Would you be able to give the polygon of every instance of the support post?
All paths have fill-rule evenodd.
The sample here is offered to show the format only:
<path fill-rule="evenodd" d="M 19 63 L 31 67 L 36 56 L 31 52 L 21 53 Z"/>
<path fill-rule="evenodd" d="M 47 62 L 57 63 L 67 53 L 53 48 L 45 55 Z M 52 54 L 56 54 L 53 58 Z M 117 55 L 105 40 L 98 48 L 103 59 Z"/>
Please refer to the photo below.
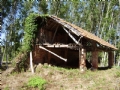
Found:
<path fill-rule="evenodd" d="M 86 51 L 83 47 L 82 50 L 79 46 L 79 63 L 80 71 L 82 72 L 86 70 Z"/>
<path fill-rule="evenodd" d="M 32 59 L 32 50 L 30 53 L 30 64 L 31 72 L 34 73 L 34 71 Z"/>
<path fill-rule="evenodd" d="M 93 69 L 97 69 L 98 67 L 98 51 L 92 51 L 92 65 Z"/>
<path fill-rule="evenodd" d="M 114 54 L 111 50 L 109 53 L 108 51 L 108 66 L 110 69 L 113 65 L 114 61 Z"/>

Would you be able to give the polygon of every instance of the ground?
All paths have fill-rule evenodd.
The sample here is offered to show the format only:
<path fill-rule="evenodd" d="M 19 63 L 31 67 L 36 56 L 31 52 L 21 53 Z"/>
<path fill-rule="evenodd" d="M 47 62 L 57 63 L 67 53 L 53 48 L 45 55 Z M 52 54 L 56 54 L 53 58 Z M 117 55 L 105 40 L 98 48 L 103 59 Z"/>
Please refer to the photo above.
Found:
<path fill-rule="evenodd" d="M 7 69 L 6 71 L 2 71 L 1 90 L 40 90 L 37 88 L 27 88 L 26 85 L 28 83 L 28 79 L 34 76 L 38 76 L 45 79 L 47 82 L 44 87 L 45 87 L 45 90 L 120 90 L 120 67 L 114 67 L 110 69 L 104 70 L 98 70 L 94 71 L 88 70 L 83 73 L 81 73 L 79 69 L 67 69 L 54 66 L 45 65 L 41 65 L 41 64 L 37 66 L 34 74 L 31 73 L 29 69 L 27 72 L 15 73 L 17 72 L 10 74 L 10 70 L 11 72 L 12 68 Z"/>

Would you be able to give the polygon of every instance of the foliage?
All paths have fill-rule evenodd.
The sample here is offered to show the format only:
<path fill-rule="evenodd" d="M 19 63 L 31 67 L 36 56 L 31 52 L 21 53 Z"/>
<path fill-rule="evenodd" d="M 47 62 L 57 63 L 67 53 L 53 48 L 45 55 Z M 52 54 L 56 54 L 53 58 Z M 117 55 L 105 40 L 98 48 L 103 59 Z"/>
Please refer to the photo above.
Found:
<path fill-rule="evenodd" d="M 28 66 L 28 61 L 26 61 L 28 57 L 27 53 L 19 53 L 12 61 L 12 67 L 15 67 L 15 70 L 14 71 L 17 72 L 26 71 L 26 69 L 27 69 L 29 65 Z M 16 64 L 16 62 L 17 62 L 17 63 Z M 13 72 L 13 73 L 14 73 L 15 72 Z"/>
<path fill-rule="evenodd" d="M 19 70 L 17 71 L 21 72 L 22 71 L 26 71 L 26 70 L 28 67 L 28 62 L 26 61 L 28 57 L 27 53 L 24 53 L 23 56 L 21 56 L 20 60 L 18 61 L 20 61 L 18 65 L 17 63 L 17 67 Z"/>
<path fill-rule="evenodd" d="M 40 89 L 40 90 L 44 90 L 44 84 L 48 83 L 46 82 L 47 81 L 37 76 L 30 78 L 27 85 L 29 87 L 34 87 L 35 88 L 36 87 Z"/>
<path fill-rule="evenodd" d="M 24 41 L 23 45 L 22 50 L 26 51 L 30 51 L 32 48 L 33 39 L 35 38 L 35 32 L 37 29 L 37 25 L 35 25 L 35 18 L 39 15 L 37 14 L 31 14 L 26 18 L 25 23 L 24 33 L 25 33 L 24 37 Z"/>
<path fill-rule="evenodd" d="M 18 0 L 13 1 L 9 0 L 3 0 L 1 1 L 2 9 L 2 20 L 1 24 L 3 27 L 3 28 L 5 35 L 5 39 L 3 44 L 6 47 L 4 51 L 5 52 L 4 56 L 6 60 L 9 59 L 9 60 L 15 57 L 20 50 L 22 44 L 22 51 L 30 51 L 33 44 L 33 40 L 30 38 L 35 38 L 35 34 L 31 34 L 34 32 L 36 25 L 34 25 L 31 28 L 31 25 L 30 25 L 27 26 L 27 20 L 29 20 L 29 22 L 31 17 L 31 23 L 32 24 L 33 24 L 32 19 L 34 22 L 34 16 L 37 16 L 37 14 L 32 14 L 32 15 L 29 13 L 36 13 L 36 12 L 41 15 L 42 14 L 48 14 L 55 15 L 68 21 L 79 26 L 88 31 L 109 42 L 110 43 L 115 45 L 119 50 L 115 52 L 115 58 L 119 60 L 120 58 L 120 42 L 119 44 L 120 38 L 117 36 L 120 36 L 120 32 L 119 27 L 120 21 L 119 16 L 120 18 L 120 1 L 118 0 L 111 0 L 106 2 L 102 1 L 101 2 L 92 0 L 72 0 L 71 2 L 65 1 L 64 2 L 59 0 L 53 1 L 52 0 L 44 1 L 46 0 L 40 1 L 35 0 L 31 1 L 26 1 L 22 0 L 16 1 Z M 105 60 L 107 56 L 103 55 L 105 54 L 103 53 L 102 57 L 105 57 L 101 60 Z M 24 39 L 24 43 L 23 40 L 23 33 L 25 33 Z M 27 28 L 24 28 L 24 23 L 27 27 Z M 29 31 L 29 33 L 26 33 L 26 30 Z M 27 29 L 31 29 L 30 31 Z M 25 31 L 23 30 L 26 29 Z M 32 17 L 33 15 L 33 19 Z M 30 44 L 31 42 L 31 46 Z M 28 47 L 27 45 L 28 43 Z"/>
<path fill-rule="evenodd" d="M 25 22 L 25 26 L 24 31 L 25 34 L 23 38 L 24 38 L 23 44 L 22 51 L 27 51 L 27 52 L 32 50 L 33 44 L 34 46 L 34 42 L 36 35 L 36 33 L 38 29 L 38 25 L 39 27 L 39 28 L 43 26 L 41 25 L 44 25 L 46 21 L 45 22 L 46 18 L 47 15 L 40 15 L 41 19 L 42 19 L 41 22 L 37 23 L 36 22 L 36 18 L 40 16 L 39 15 L 34 13 L 32 13 L 26 18 Z"/>

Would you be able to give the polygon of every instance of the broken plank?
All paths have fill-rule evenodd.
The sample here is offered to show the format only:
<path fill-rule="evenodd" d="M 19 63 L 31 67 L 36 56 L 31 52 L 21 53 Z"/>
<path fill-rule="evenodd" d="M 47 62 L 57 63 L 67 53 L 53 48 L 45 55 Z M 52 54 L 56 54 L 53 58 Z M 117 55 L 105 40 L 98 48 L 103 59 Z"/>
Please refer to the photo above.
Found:
<path fill-rule="evenodd" d="M 66 62 L 68 60 L 64 58 L 51 51 L 41 46 L 39 46 L 39 48 L 44 50 L 52 54 L 57 57 Z"/>
<path fill-rule="evenodd" d="M 67 32 L 69 31 L 63 27 L 63 28 L 65 31 L 72 39 L 76 44 L 80 44 L 79 43 L 70 33 L 71 32 Z"/>

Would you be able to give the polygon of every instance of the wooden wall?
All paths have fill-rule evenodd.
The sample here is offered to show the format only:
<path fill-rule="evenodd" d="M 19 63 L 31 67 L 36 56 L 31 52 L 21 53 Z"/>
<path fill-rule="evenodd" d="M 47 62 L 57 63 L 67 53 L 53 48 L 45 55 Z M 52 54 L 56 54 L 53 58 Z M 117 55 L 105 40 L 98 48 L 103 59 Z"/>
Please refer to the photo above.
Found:
<path fill-rule="evenodd" d="M 70 38 L 70 37 L 68 37 L 68 35 L 66 33 L 59 33 L 59 32 L 57 32 L 55 33 L 55 31 L 43 30 L 43 29 L 40 29 L 37 35 L 37 39 L 39 39 L 39 42 L 42 42 L 40 41 L 41 40 L 41 35 L 44 35 L 45 38 L 45 40 L 47 43 L 66 43 L 67 44 L 68 43 L 68 38 Z M 62 30 L 62 29 L 61 30 Z M 42 34 L 41 34 L 42 33 Z"/>
<path fill-rule="evenodd" d="M 39 48 L 40 47 L 36 45 L 34 50 L 33 53 L 33 61 L 35 64 L 42 63 L 42 64 L 47 63 L 55 65 L 58 65 L 59 66 L 60 64 L 64 64 L 64 61 L 49 53 Z M 52 49 L 47 49 L 63 57 L 65 57 L 65 50 L 63 49 L 58 49 L 50 48 Z"/>
<path fill-rule="evenodd" d="M 33 63 L 36 64 L 43 63 L 41 64 L 47 63 L 53 65 L 67 67 L 74 68 L 78 68 L 79 66 L 79 58 L 78 51 L 65 49 L 66 48 L 61 49 L 53 48 L 48 48 L 49 50 L 63 57 L 63 58 L 67 58 L 67 62 L 66 62 L 51 54 L 41 49 L 40 49 L 38 45 L 36 45 L 34 50 L 33 51 Z"/>

